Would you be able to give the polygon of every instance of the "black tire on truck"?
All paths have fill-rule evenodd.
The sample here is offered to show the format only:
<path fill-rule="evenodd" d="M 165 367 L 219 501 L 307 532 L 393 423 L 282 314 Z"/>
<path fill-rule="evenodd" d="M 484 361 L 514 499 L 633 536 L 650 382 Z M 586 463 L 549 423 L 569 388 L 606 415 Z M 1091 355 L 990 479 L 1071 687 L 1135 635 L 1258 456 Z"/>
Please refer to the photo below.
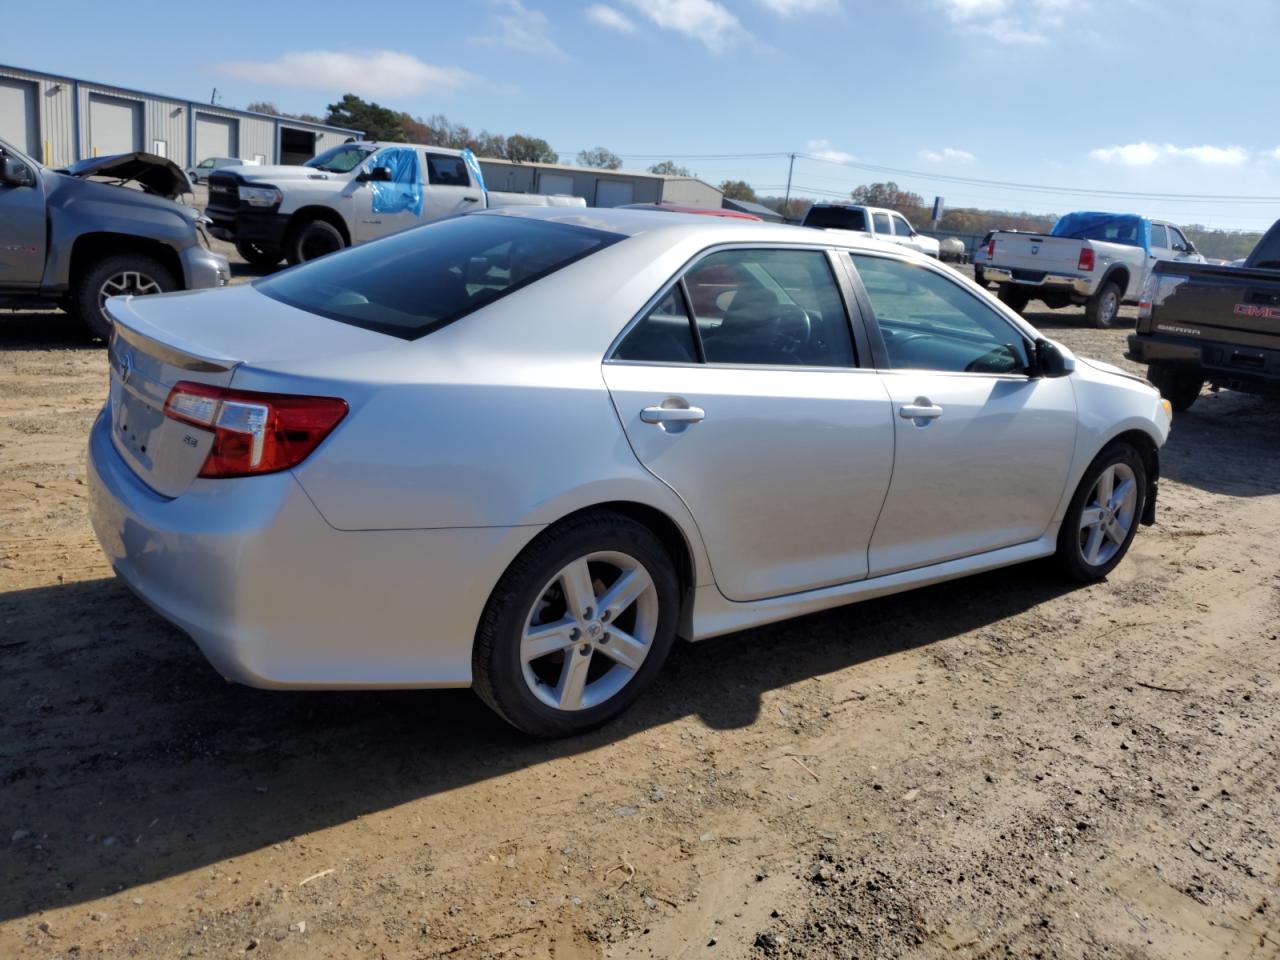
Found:
<path fill-rule="evenodd" d="M 296 265 L 345 248 L 347 244 L 346 239 L 338 227 L 326 220 L 316 218 L 301 221 L 291 227 L 285 241 L 285 255 L 291 265 Z"/>
<path fill-rule="evenodd" d="M 1105 281 L 1099 290 L 1087 301 L 1085 315 L 1089 325 L 1099 329 L 1105 329 L 1113 327 L 1117 321 L 1122 298 L 1122 292 L 1118 284 L 1113 281 Z"/>
<path fill-rule="evenodd" d="M 277 247 L 265 244 L 245 241 L 237 241 L 234 247 L 241 258 L 251 265 L 263 268 L 273 267 L 279 263 L 283 257 L 283 252 Z"/>
<path fill-rule="evenodd" d="M 73 282 L 71 297 L 75 314 L 94 337 L 105 340 L 111 335 L 112 322 L 104 309 L 105 302 L 109 297 L 121 295 L 147 295 L 181 289 L 181 284 L 168 267 L 155 258 L 142 253 L 123 253 L 108 256 L 90 264 Z"/>
<path fill-rule="evenodd" d="M 1190 408 L 1200 394 L 1204 381 L 1197 370 L 1178 365 L 1153 363 L 1148 366 L 1147 378 L 1159 389 L 1161 396 L 1168 400 L 1176 412 L 1183 412 Z"/>
<path fill-rule="evenodd" d="M 1029 292 L 1014 284 L 1005 283 L 999 286 L 998 296 L 1001 301 L 1019 314 L 1024 312 L 1031 298 Z"/>

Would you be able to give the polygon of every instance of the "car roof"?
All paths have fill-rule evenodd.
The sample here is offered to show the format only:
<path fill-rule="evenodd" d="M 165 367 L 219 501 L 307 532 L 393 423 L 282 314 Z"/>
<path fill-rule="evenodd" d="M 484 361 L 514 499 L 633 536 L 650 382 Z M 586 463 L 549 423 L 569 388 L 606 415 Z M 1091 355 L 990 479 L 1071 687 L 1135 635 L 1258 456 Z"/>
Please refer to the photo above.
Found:
<path fill-rule="evenodd" d="M 818 229 L 810 227 L 664 211 L 662 216 L 655 216 L 654 211 L 619 207 L 603 208 L 512 206 L 476 212 L 468 216 L 500 216 L 526 218 L 587 228 L 629 237 L 660 232 L 675 242 L 694 236 L 704 237 L 708 243 L 772 243 L 811 244 L 877 252 L 887 252 L 913 259 L 926 259 L 924 255 L 894 243 L 872 239 L 856 232 Z"/>

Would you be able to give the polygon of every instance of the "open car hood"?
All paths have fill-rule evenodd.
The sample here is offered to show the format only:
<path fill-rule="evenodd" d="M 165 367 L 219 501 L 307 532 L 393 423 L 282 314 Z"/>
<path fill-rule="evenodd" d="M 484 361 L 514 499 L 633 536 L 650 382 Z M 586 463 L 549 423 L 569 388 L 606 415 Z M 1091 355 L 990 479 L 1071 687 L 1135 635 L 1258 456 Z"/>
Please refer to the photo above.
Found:
<path fill-rule="evenodd" d="M 175 200 L 183 194 L 191 192 L 191 186 L 184 171 L 171 160 L 144 152 L 136 152 L 102 157 L 87 158 L 57 172 L 80 178 L 98 177 L 137 182 L 146 192 Z"/>

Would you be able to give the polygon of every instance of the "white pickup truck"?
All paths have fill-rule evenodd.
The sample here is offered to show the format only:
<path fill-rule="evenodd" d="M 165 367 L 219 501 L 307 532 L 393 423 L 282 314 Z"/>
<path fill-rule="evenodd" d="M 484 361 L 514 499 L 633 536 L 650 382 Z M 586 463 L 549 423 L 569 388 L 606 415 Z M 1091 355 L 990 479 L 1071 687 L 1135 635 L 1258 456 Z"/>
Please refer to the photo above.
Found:
<path fill-rule="evenodd" d="M 983 279 L 999 284 L 999 299 L 1020 313 L 1032 299 L 1039 299 L 1052 309 L 1083 303 L 1087 321 L 1096 328 L 1112 327 L 1122 303 L 1138 303 L 1151 268 L 1159 260 L 1205 261 L 1179 228 L 1171 223 L 1151 220 L 1136 215 L 1078 211 L 1061 217 L 1048 235 L 997 230 L 989 237 Z"/>
<path fill-rule="evenodd" d="M 479 209 L 520 205 L 555 206 L 586 206 L 582 197 L 487 192 L 478 164 L 460 151 L 431 146 L 352 141 L 325 151 L 300 166 L 242 166 L 215 170 L 208 176 L 209 198 L 206 210 L 212 235 L 234 243 L 239 254 L 254 266 L 271 267 L 283 258 L 294 264 L 431 221 Z"/>
<path fill-rule="evenodd" d="M 919 234 L 904 216 L 890 209 L 839 203 L 815 203 L 810 207 L 802 221 L 802 226 L 853 231 L 877 239 L 898 244 L 940 259 L 940 245 L 936 239 Z"/>

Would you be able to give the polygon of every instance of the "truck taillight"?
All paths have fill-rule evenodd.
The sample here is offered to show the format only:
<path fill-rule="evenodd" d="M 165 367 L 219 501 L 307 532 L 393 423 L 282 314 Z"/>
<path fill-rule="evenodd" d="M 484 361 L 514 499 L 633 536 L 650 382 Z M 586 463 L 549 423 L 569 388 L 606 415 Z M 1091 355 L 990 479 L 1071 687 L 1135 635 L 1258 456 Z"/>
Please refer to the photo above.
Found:
<path fill-rule="evenodd" d="M 198 476 L 208 478 L 236 477 L 271 473 L 291 468 L 304 460 L 325 438 L 349 411 L 346 401 L 339 398 L 273 394 L 228 389 L 185 381 L 172 387 L 165 404 L 165 416 L 175 420 L 214 432 L 213 445 Z"/>
<path fill-rule="evenodd" d="M 1085 272 L 1090 272 L 1094 270 L 1095 266 L 1095 254 L 1092 248 L 1088 247 L 1082 247 L 1078 260 L 1078 270 Z"/>

